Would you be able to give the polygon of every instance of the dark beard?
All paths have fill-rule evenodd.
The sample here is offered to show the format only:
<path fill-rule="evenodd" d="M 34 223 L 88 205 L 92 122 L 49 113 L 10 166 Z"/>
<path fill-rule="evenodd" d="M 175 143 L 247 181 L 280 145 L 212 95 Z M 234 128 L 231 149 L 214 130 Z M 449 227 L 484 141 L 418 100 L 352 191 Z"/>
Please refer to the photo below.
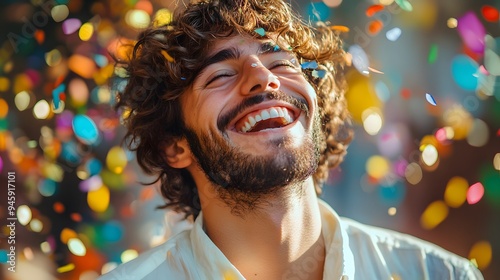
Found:
<path fill-rule="evenodd" d="M 290 148 L 290 139 L 284 138 L 275 140 L 271 142 L 277 152 L 267 156 L 255 156 L 251 154 L 241 152 L 229 145 L 227 140 L 221 136 L 227 134 L 208 131 L 208 133 L 199 132 L 185 126 L 185 136 L 195 157 L 197 162 L 208 178 L 216 187 L 219 197 L 231 208 L 233 213 L 241 215 L 254 210 L 260 204 L 265 202 L 260 198 L 275 194 L 287 186 L 294 186 L 293 191 L 302 192 L 302 183 L 316 172 L 320 154 L 319 150 L 320 122 L 316 113 L 313 125 L 313 132 L 311 136 L 307 137 L 299 148 L 295 149 Z"/>

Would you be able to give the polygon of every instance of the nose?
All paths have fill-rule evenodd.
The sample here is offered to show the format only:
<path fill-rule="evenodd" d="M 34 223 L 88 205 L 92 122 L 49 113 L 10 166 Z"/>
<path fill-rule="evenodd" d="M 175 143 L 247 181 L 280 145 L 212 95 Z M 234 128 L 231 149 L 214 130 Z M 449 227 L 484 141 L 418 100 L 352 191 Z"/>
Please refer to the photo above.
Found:
<path fill-rule="evenodd" d="M 280 88 L 280 82 L 277 76 L 275 75 L 268 69 L 257 60 L 254 60 L 247 62 L 246 68 L 244 72 L 246 76 L 244 77 L 244 81 L 241 88 L 241 95 L 250 95 L 260 93 L 267 91 L 274 91 Z"/>

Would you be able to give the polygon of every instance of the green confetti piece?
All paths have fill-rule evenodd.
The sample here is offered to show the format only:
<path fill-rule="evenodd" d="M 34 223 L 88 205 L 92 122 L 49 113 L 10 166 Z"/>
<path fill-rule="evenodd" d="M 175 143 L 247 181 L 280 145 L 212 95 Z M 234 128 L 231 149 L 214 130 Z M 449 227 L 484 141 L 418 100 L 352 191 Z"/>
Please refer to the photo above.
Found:
<path fill-rule="evenodd" d="M 431 64 L 435 63 L 437 59 L 438 53 L 438 48 L 437 44 L 432 44 L 429 51 L 428 59 L 428 63 Z"/>
<path fill-rule="evenodd" d="M 402 10 L 409 12 L 413 11 L 413 7 L 410 2 L 409 2 L 406 0 L 395 0 L 395 2 L 399 5 Z"/>

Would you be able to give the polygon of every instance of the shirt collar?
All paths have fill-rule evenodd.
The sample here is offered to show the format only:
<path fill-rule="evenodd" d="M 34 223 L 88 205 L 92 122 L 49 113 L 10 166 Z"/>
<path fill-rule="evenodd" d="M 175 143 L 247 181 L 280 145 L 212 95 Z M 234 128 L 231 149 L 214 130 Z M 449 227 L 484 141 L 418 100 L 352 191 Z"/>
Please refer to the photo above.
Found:
<path fill-rule="evenodd" d="M 326 202 L 318 199 L 322 223 L 322 234 L 325 242 L 326 254 L 323 279 L 331 279 L 350 280 L 354 279 L 354 258 L 349 246 L 349 239 L 338 215 Z M 200 275 L 223 275 L 225 279 L 245 279 L 237 269 L 229 261 L 216 245 L 212 241 L 205 232 L 203 228 L 203 219 L 201 211 L 194 223 L 190 236 L 194 256 L 200 264 Z"/>
<path fill-rule="evenodd" d="M 322 222 L 322 232 L 325 244 L 326 251 L 325 266 L 324 265 L 323 279 L 333 279 L 350 280 L 354 279 L 355 271 L 353 254 L 349 246 L 349 238 L 345 229 L 337 213 L 325 202 L 319 199 L 318 198 Z"/>

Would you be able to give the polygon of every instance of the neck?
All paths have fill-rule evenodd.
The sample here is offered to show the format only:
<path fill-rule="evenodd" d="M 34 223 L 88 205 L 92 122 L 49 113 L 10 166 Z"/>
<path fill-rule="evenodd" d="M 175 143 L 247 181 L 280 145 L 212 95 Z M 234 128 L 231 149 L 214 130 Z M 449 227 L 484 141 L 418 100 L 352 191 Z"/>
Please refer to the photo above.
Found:
<path fill-rule="evenodd" d="M 200 195 L 202 206 L 205 230 L 210 238 L 236 268 L 248 279 L 286 279 L 298 277 L 302 279 L 322 279 L 325 253 L 323 239 L 321 235 L 321 220 L 317 198 L 312 178 L 308 180 L 301 185 L 293 187 L 303 189 L 299 191 L 292 190 L 293 186 L 283 188 L 282 192 L 265 197 L 265 203 L 259 204 L 258 208 L 251 212 L 236 215 L 226 204 L 220 201 L 217 197 Z"/>

